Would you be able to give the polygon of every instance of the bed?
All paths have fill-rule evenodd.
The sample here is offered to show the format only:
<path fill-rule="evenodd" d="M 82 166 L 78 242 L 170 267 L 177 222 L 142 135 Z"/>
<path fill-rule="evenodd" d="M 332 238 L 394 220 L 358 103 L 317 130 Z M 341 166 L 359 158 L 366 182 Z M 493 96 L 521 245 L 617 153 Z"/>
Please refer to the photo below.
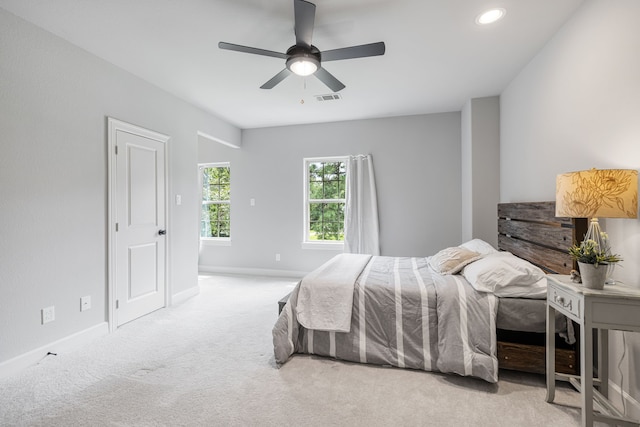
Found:
<path fill-rule="evenodd" d="M 546 280 L 543 272 L 568 273 L 574 266 L 566 250 L 586 228 L 586 222 L 554 217 L 554 202 L 529 203 L 499 204 L 498 209 L 498 249 L 476 238 L 457 247 L 447 248 L 429 257 L 376 257 L 348 254 L 339 255 L 304 278 L 281 305 L 282 310 L 273 329 L 274 352 L 278 363 L 285 363 L 294 353 L 307 353 L 350 361 L 450 373 L 481 378 L 489 382 L 497 382 L 499 368 L 544 373 L 544 344 Z M 562 316 L 557 322 L 557 343 L 556 364 L 559 370 L 574 374 L 578 372 L 574 325 Z"/>

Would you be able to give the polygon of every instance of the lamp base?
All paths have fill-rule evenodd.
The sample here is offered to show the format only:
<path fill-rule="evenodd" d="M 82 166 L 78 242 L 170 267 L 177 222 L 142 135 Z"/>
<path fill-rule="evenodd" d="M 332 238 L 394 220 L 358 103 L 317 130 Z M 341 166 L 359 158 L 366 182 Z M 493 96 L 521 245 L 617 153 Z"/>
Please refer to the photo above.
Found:
<path fill-rule="evenodd" d="M 590 224 L 587 232 L 583 240 L 591 240 L 595 241 L 599 248 L 607 254 L 611 254 L 610 246 L 606 237 L 606 235 L 602 230 L 599 224 L 598 218 L 591 218 Z M 616 264 L 608 264 L 607 272 L 606 277 L 605 284 L 615 284 L 615 280 L 611 278 Z"/>

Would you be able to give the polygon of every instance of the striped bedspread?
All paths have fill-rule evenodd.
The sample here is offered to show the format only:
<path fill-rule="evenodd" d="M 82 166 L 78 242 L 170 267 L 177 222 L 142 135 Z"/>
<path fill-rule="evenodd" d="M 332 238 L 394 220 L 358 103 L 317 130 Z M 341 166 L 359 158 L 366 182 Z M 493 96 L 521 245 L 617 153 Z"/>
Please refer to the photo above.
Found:
<path fill-rule="evenodd" d="M 298 323 L 296 308 L 300 283 L 293 291 L 273 329 L 274 352 L 277 363 L 285 363 L 293 353 L 307 353 L 356 362 L 377 364 L 479 377 L 489 382 L 497 382 L 498 370 L 495 329 L 497 300 L 492 294 L 476 292 L 461 275 L 441 276 L 428 269 L 427 258 L 377 257 L 371 258 L 362 271 L 354 287 L 350 332 L 331 332 L 306 329 Z"/>

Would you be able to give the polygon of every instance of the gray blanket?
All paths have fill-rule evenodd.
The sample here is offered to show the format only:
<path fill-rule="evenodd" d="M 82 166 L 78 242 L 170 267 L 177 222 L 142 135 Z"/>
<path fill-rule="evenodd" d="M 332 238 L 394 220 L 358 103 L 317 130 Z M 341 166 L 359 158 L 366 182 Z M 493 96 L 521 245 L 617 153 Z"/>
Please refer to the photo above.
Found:
<path fill-rule="evenodd" d="M 277 363 L 285 363 L 293 353 L 307 353 L 356 362 L 377 364 L 479 377 L 489 382 L 497 382 L 498 367 L 495 330 L 497 299 L 492 294 L 476 292 L 461 275 L 440 276 L 429 269 L 426 258 L 371 257 L 355 284 L 350 333 L 330 332 L 304 329 L 297 321 L 296 307 L 300 285 L 296 286 L 273 329 L 274 352 Z"/>

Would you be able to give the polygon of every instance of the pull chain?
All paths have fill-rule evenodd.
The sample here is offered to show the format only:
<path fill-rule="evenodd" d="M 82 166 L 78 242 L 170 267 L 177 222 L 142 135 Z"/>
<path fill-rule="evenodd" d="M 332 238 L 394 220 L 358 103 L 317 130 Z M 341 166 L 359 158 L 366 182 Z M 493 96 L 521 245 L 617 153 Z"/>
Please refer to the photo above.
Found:
<path fill-rule="evenodd" d="M 307 81 L 305 77 L 303 80 L 303 91 L 306 91 L 306 83 Z M 304 104 L 304 98 L 301 98 L 300 103 L 300 104 Z"/>

